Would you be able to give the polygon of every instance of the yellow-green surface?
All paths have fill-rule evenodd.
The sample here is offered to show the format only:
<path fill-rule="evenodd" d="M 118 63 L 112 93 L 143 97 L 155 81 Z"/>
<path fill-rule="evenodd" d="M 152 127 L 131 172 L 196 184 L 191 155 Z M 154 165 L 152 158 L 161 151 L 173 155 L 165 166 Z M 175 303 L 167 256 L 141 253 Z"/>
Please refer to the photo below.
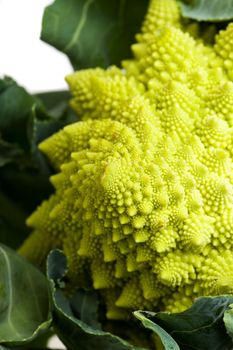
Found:
<path fill-rule="evenodd" d="M 38 263 L 44 260 L 49 250 L 55 247 L 61 247 L 68 257 L 71 278 L 80 286 L 85 285 L 85 275 L 90 274 L 95 289 L 99 290 L 106 302 L 108 319 L 124 319 L 130 310 L 162 308 L 171 311 L 180 311 L 189 306 L 195 297 L 202 295 L 229 293 L 233 292 L 233 254 L 232 250 L 233 218 L 232 192 L 233 188 L 233 110 L 232 53 L 233 43 L 232 24 L 216 35 L 214 46 L 207 46 L 199 36 L 195 41 L 182 25 L 177 4 L 174 0 L 152 0 L 141 31 L 137 36 L 137 42 L 131 47 L 135 58 L 122 62 L 123 70 L 115 67 L 104 70 L 98 68 L 78 72 L 66 77 L 73 95 L 71 105 L 82 121 L 68 126 L 42 143 L 39 148 L 47 155 L 57 172 L 51 179 L 56 192 L 30 216 L 27 223 L 35 230 L 19 251 L 31 260 Z"/>

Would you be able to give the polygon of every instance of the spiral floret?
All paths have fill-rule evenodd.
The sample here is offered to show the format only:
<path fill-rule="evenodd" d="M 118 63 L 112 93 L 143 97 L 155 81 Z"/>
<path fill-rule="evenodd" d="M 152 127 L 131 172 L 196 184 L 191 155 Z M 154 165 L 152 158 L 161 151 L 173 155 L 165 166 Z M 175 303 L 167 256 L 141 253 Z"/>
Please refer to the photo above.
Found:
<path fill-rule="evenodd" d="M 171 311 L 180 311 L 189 306 L 196 296 L 233 292 L 233 154 L 232 150 L 233 142 L 233 84 L 229 70 L 231 57 L 227 45 L 225 51 L 222 47 L 232 30 L 231 26 L 217 36 L 215 46 L 207 49 L 188 34 L 182 32 L 176 5 L 172 17 L 165 22 L 167 6 L 175 1 L 152 0 L 138 43 L 133 45 L 134 60 L 124 62 L 124 71 L 115 67 L 104 70 L 99 68 L 76 72 L 66 78 L 72 93 L 71 105 L 82 121 L 67 126 L 40 144 L 40 150 L 48 157 L 57 172 L 50 178 L 56 192 L 30 216 L 26 223 L 35 230 L 19 251 L 34 262 L 42 263 L 50 249 L 55 247 L 63 249 L 68 258 L 70 279 L 76 286 L 85 287 L 85 273 L 91 276 L 93 288 L 99 291 L 106 303 L 107 317 L 111 319 L 126 318 L 126 310 L 161 308 Z M 153 19 L 160 10 L 160 28 Z M 209 62 L 210 57 L 215 57 L 218 66 Z"/>

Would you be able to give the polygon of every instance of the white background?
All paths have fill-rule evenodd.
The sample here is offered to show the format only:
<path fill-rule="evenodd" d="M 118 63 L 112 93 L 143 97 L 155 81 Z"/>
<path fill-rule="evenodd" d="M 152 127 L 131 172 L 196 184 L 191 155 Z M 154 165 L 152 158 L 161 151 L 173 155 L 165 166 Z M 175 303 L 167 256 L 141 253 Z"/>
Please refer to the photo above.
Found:
<path fill-rule="evenodd" d="M 36 92 L 66 89 L 67 87 L 63 77 L 72 71 L 71 65 L 65 55 L 39 39 L 41 27 L 43 11 L 45 7 L 53 2 L 52 0 L 0 0 L 0 78 L 4 75 L 8 75 L 14 78 L 18 83 L 26 88 L 31 92 Z"/>

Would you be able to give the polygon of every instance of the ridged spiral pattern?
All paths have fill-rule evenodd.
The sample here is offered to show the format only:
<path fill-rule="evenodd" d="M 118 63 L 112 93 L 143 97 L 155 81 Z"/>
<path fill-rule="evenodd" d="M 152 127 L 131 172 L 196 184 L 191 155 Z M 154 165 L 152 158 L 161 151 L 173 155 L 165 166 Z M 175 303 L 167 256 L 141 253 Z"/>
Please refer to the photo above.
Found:
<path fill-rule="evenodd" d="M 42 143 L 40 148 L 47 156 L 58 173 L 50 178 L 56 192 L 32 214 L 26 223 L 35 230 L 19 251 L 34 262 L 42 262 L 49 250 L 56 247 L 62 248 L 68 257 L 70 278 L 76 286 L 85 287 L 87 273 L 91 278 L 93 288 L 99 291 L 106 303 L 107 317 L 111 319 L 125 318 L 129 310 L 140 309 L 165 309 L 171 311 L 180 311 L 190 305 L 196 296 L 233 292 L 233 150 L 233 85 L 231 72 L 232 52 L 228 46 L 232 44 L 232 25 L 218 34 L 215 46 L 208 46 L 196 41 L 182 29 L 176 1 L 152 0 L 137 43 L 132 46 L 134 58 L 123 62 L 124 70 L 114 67 L 104 70 L 98 68 L 78 72 L 66 77 L 72 93 L 71 106 L 82 120 L 66 127 Z M 172 9 L 166 23 L 168 6 L 171 2 Z M 156 25 L 155 17 L 160 19 Z M 231 41 L 226 45 L 229 36 Z"/>

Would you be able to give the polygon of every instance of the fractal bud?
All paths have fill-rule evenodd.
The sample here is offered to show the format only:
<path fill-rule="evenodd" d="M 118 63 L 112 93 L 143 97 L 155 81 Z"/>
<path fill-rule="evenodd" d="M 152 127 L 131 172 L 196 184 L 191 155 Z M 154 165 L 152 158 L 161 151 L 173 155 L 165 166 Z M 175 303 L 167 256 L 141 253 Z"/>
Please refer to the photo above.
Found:
<path fill-rule="evenodd" d="M 152 0 L 141 31 L 137 36 L 138 42 L 131 47 L 135 58 L 122 62 L 123 69 L 114 67 L 104 70 L 98 68 L 76 72 L 66 78 L 73 96 L 70 104 L 81 120 L 66 127 L 40 144 L 40 149 L 49 159 L 57 173 L 50 178 L 56 192 L 28 218 L 27 223 L 34 231 L 20 249 L 20 253 L 36 263 L 42 263 L 51 248 L 62 248 L 68 258 L 70 279 L 75 286 L 84 287 L 86 274 L 91 277 L 93 288 L 98 290 L 106 304 L 107 317 L 111 319 L 124 319 L 130 310 L 140 309 L 180 311 L 188 307 L 196 297 L 203 295 L 214 295 L 233 292 L 233 150 L 233 87 L 231 67 L 233 63 L 231 51 L 222 47 L 232 32 L 232 25 L 216 35 L 216 43 L 211 46 L 192 38 L 182 25 L 176 1 Z M 167 16 L 167 10 L 171 4 L 172 12 Z"/>

